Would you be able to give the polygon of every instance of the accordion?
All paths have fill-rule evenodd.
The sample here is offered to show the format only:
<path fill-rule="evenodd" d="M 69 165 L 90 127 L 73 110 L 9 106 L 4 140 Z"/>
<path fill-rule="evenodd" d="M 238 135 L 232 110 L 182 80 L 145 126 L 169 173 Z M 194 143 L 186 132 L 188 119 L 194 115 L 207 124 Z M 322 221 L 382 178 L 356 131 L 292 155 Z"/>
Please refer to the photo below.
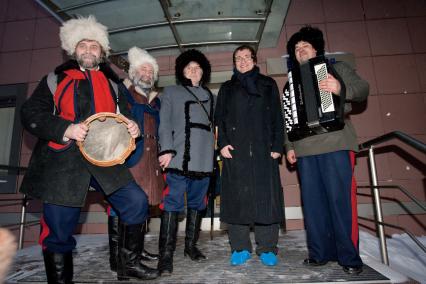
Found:
<path fill-rule="evenodd" d="M 331 92 L 327 92 L 319 89 L 319 82 L 327 78 L 330 67 L 328 59 L 323 56 L 318 56 L 301 65 L 293 64 L 288 58 L 288 82 L 284 88 L 283 97 L 283 112 L 286 132 L 290 141 L 296 141 L 304 138 L 310 136 L 338 130 L 344 128 L 343 110 L 344 104 L 339 101 L 344 102 L 344 98 L 332 95 Z"/>

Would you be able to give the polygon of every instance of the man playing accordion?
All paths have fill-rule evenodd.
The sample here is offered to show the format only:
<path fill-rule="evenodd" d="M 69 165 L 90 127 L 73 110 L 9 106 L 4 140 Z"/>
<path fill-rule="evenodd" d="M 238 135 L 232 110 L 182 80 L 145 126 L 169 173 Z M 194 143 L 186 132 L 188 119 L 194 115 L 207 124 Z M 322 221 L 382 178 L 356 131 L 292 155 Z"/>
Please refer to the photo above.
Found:
<path fill-rule="evenodd" d="M 304 260 L 304 264 L 310 266 L 317 266 L 324 265 L 329 261 L 337 261 L 347 274 L 358 274 L 362 272 L 362 261 L 359 255 L 356 192 L 356 184 L 353 174 L 355 154 L 358 150 L 355 130 L 346 115 L 351 111 L 351 103 L 364 101 L 369 93 L 369 86 L 367 82 L 358 76 L 354 70 L 342 61 L 332 65 L 326 79 L 319 81 L 318 86 L 321 91 L 331 92 L 334 98 L 338 97 L 344 106 L 344 126 L 341 130 L 325 131 L 321 134 L 311 135 L 291 142 L 286 132 L 285 144 L 287 159 L 291 165 L 297 163 L 297 168 L 300 178 L 304 217 L 309 254 L 308 258 Z M 291 37 L 287 45 L 287 50 L 292 63 L 300 66 L 316 57 L 324 55 L 324 41 L 322 32 L 316 28 L 307 26 L 302 28 Z M 313 96 L 313 93 L 305 93 L 304 96 Z M 288 93 L 288 83 L 283 91 Z"/>

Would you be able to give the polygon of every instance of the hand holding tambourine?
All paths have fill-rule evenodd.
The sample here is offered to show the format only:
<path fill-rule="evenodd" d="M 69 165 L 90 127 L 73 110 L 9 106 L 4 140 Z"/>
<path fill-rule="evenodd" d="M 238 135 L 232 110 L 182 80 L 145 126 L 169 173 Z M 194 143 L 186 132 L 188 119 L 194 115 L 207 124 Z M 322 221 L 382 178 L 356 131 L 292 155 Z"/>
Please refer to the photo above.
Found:
<path fill-rule="evenodd" d="M 83 124 L 87 126 L 87 134 L 82 141 L 76 139 L 80 150 L 83 156 L 90 162 L 98 166 L 105 167 L 111 166 L 119 164 L 123 164 L 126 159 L 135 148 L 135 138 L 140 135 L 140 131 L 138 125 L 134 122 L 119 114 L 105 112 L 101 112 L 93 115 L 86 119 Z M 86 127 L 80 127 L 83 129 Z"/>

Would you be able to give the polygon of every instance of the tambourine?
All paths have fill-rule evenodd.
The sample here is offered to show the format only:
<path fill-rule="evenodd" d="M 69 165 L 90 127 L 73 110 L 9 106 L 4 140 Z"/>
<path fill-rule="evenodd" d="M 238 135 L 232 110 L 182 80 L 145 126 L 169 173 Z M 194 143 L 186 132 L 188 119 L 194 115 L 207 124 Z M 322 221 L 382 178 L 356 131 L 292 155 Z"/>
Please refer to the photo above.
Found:
<path fill-rule="evenodd" d="M 119 164 L 123 164 L 126 159 L 135 148 L 135 139 L 131 137 L 127 129 L 127 121 L 123 119 L 123 116 L 118 114 L 106 112 L 102 112 L 93 115 L 86 119 L 84 123 L 88 126 L 89 129 L 85 140 L 81 142 L 76 142 L 83 156 L 92 164 L 103 167 L 107 167 Z"/>

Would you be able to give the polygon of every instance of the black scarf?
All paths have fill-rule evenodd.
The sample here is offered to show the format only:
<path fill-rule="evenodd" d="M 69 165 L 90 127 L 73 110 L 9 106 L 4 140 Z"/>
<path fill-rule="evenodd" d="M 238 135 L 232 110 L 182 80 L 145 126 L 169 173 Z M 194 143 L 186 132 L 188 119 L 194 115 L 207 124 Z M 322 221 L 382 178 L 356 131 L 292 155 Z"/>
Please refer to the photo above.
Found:
<path fill-rule="evenodd" d="M 237 79 L 241 82 L 242 86 L 249 94 L 254 95 L 258 95 L 258 91 L 256 87 L 256 83 L 258 76 L 259 72 L 259 68 L 255 65 L 252 70 L 249 71 L 244 73 L 240 73 L 235 67 L 233 71 L 234 72 L 233 77 Z"/>

